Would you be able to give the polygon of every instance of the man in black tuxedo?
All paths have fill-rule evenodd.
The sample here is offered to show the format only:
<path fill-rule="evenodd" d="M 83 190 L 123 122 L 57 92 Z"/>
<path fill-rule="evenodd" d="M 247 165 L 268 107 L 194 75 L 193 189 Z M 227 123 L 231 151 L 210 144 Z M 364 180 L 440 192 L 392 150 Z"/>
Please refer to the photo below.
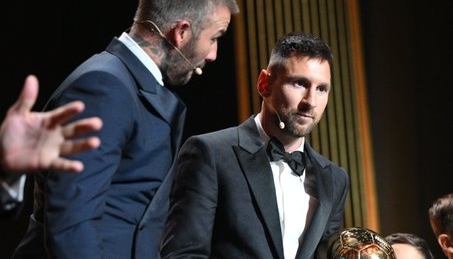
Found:
<path fill-rule="evenodd" d="M 291 33 L 281 38 L 273 49 L 267 69 L 263 69 L 258 77 L 257 89 L 262 99 L 261 111 L 238 126 L 189 138 L 183 146 L 178 159 L 176 173 L 170 199 L 170 208 L 161 247 L 161 258 L 188 258 L 295 259 L 314 259 L 318 245 L 339 230 L 342 222 L 345 202 L 349 187 L 349 178 L 346 171 L 316 152 L 309 144 L 305 138 L 319 122 L 326 107 L 331 86 L 331 65 L 333 56 L 329 47 L 317 37 L 302 33 Z"/>

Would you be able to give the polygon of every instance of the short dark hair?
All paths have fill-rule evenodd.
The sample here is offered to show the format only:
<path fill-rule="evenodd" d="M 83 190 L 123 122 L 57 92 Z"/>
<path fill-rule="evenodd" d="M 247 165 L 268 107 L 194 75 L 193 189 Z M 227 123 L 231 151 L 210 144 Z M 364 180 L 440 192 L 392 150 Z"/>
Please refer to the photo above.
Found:
<path fill-rule="evenodd" d="M 434 259 L 434 257 L 431 251 L 427 242 L 422 238 L 413 234 L 409 233 L 395 233 L 385 237 L 385 239 L 390 245 L 397 244 L 405 244 L 413 246 L 414 248 L 422 254 L 423 258 L 424 259 Z"/>
<path fill-rule="evenodd" d="M 440 197 L 433 202 L 428 212 L 430 221 L 434 232 L 437 237 L 441 234 L 448 234 L 449 236 L 453 236 L 453 193 L 451 194 L 447 194 Z"/>
<path fill-rule="evenodd" d="M 269 66 L 275 66 L 279 67 L 284 66 L 284 63 L 289 56 L 294 56 L 302 58 L 306 57 L 316 59 L 323 61 L 328 61 L 331 68 L 334 57 L 329 45 L 323 41 L 318 37 L 311 34 L 306 33 L 302 32 L 292 32 L 281 37 L 276 43 L 271 53 L 269 62 Z"/>

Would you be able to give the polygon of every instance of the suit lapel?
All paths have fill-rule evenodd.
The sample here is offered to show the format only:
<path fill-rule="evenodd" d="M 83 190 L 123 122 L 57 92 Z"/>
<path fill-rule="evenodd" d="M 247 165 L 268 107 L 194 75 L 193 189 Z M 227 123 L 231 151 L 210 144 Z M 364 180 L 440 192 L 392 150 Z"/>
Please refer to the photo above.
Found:
<path fill-rule="evenodd" d="M 315 210 L 307 229 L 304 232 L 299 245 L 299 250 L 296 259 L 309 258 L 313 256 L 317 246 L 322 237 L 330 214 L 332 209 L 332 203 L 333 199 L 332 195 L 332 178 L 330 174 L 326 174 L 325 170 L 318 160 L 315 157 L 310 146 L 307 143 L 305 147 L 305 152 L 307 152 L 306 168 L 307 177 L 310 177 L 313 185 L 315 189 L 307 189 L 307 192 L 316 199 L 318 200 L 318 205 Z"/>
<path fill-rule="evenodd" d="M 121 59 L 133 76 L 138 88 L 138 94 L 142 100 L 146 102 L 151 108 L 157 112 L 162 119 L 166 121 L 171 128 L 172 140 L 172 145 L 175 155 L 177 152 L 181 141 L 183 126 L 185 120 L 186 106 L 178 96 L 167 88 L 159 85 L 159 84 L 148 70 L 128 48 L 117 39 L 113 39 L 109 46 L 107 47 L 107 51 Z"/>
<path fill-rule="evenodd" d="M 176 154 L 179 148 L 182 135 L 183 127 L 185 119 L 186 108 L 183 102 L 173 93 L 166 88 L 160 86 L 156 88 L 156 92 L 147 92 L 146 90 L 140 89 L 139 90 L 141 94 L 144 98 L 160 115 L 167 122 L 171 128 L 172 142 L 172 147 L 174 151 L 174 154 Z"/>
<path fill-rule="evenodd" d="M 263 224 L 270 236 L 272 241 L 271 247 L 274 248 L 279 258 L 283 259 L 283 247 L 278 209 L 275 193 L 275 188 L 272 173 L 265 149 L 264 144 L 260 138 L 253 118 L 250 119 L 238 127 L 239 141 L 239 146 L 233 147 L 246 179 L 250 187 L 251 193 L 257 204 L 258 209 L 263 219 Z"/>
<path fill-rule="evenodd" d="M 107 51 L 119 58 L 125 64 L 132 76 L 131 80 L 135 82 L 137 87 L 136 92 L 140 99 L 151 113 L 155 114 L 164 120 L 170 126 L 171 130 L 172 150 L 175 158 L 179 150 L 186 111 L 186 106 L 178 96 L 165 87 L 160 85 L 151 73 L 129 49 L 117 39 L 113 39 L 107 48 Z M 156 225 L 164 223 L 156 220 L 155 216 L 160 217 L 163 208 L 168 208 L 168 197 L 173 177 L 175 164 L 176 159 L 173 159 L 171 167 L 164 181 L 148 205 L 142 218 L 139 224 L 139 228 L 141 228 L 150 222 Z"/>

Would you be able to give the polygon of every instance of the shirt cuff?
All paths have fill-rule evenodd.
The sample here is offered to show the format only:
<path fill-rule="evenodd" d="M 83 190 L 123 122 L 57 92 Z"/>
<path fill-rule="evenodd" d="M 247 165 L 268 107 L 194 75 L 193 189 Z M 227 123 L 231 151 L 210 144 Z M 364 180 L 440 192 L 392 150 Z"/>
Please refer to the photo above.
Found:
<path fill-rule="evenodd" d="M 21 202 L 23 201 L 24 193 L 24 189 L 26 177 L 25 175 L 22 175 L 15 181 L 9 184 L 6 182 L 2 180 L 0 180 L 0 188 L 3 188 L 9 195 L 11 199 L 17 202 Z"/>

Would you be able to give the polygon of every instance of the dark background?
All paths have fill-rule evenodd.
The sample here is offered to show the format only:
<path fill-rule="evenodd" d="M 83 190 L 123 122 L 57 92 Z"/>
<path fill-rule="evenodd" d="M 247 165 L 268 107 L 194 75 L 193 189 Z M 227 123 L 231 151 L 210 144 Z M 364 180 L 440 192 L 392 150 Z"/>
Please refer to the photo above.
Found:
<path fill-rule="evenodd" d="M 428 241 L 437 258 L 446 258 L 440 251 L 430 227 L 427 212 L 433 200 L 446 193 L 453 192 L 453 159 L 451 158 L 453 142 L 453 104 L 451 96 L 452 79 L 451 72 L 453 20 L 452 1 L 444 0 L 369 0 L 361 1 L 363 41 L 365 52 L 368 92 L 375 167 L 381 224 L 381 232 L 384 236 L 394 232 L 411 232 L 420 236 Z"/>
<path fill-rule="evenodd" d="M 426 238 L 437 258 L 443 258 L 429 226 L 427 211 L 432 201 L 441 195 L 452 191 L 450 185 L 453 181 L 453 160 L 449 157 L 453 143 L 453 103 L 449 94 L 451 90 L 450 61 L 452 57 L 453 7 L 450 0 L 361 0 L 360 4 L 362 21 L 362 32 L 369 102 L 369 107 L 381 226 L 380 233 L 384 236 L 394 232 L 410 232 Z M 2 32 L 3 51 L 0 74 L 3 88 L 0 105 L 1 118 L 18 96 L 25 78 L 30 73 L 37 75 L 40 81 L 40 94 L 34 110 L 40 110 L 51 93 L 66 76 L 80 63 L 94 53 L 102 51 L 114 36 L 118 36 L 131 25 L 137 1 L 39 1 L 27 0 L 23 1 L 4 1 Z M 234 20 L 225 38 L 221 39 L 217 61 L 206 66 L 201 77 L 196 77 L 186 86 L 177 90 L 189 108 L 186 126 L 186 136 L 232 126 L 238 124 L 234 67 L 234 49 L 232 39 Z M 27 202 L 22 215 L 13 220 L 0 222 L 0 258 L 7 258 L 25 231 L 31 202 Z"/>

